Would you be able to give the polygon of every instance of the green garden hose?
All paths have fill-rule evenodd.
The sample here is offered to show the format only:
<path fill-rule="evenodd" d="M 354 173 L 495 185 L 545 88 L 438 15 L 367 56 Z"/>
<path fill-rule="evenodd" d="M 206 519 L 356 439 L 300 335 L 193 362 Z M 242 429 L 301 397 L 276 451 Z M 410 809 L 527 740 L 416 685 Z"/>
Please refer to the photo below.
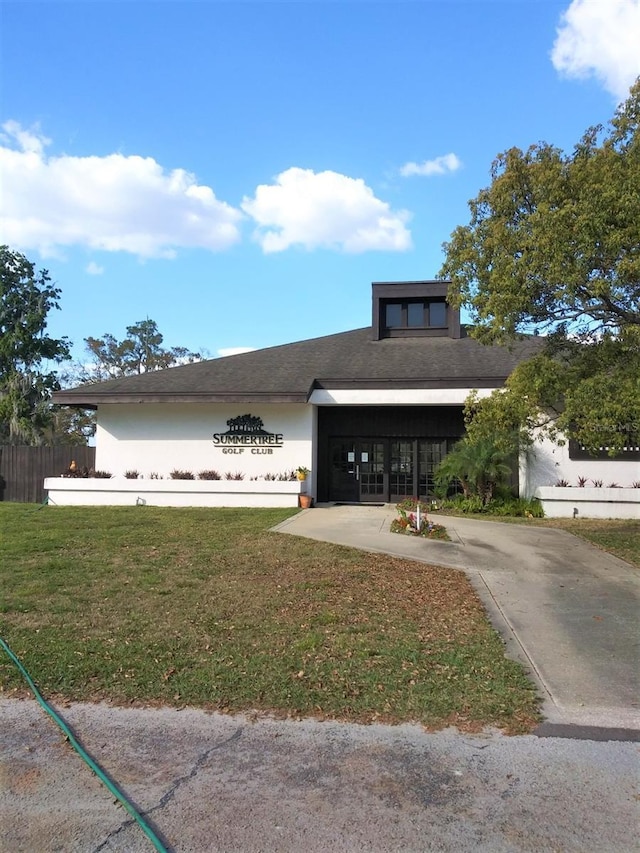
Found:
<path fill-rule="evenodd" d="M 143 817 L 119 790 L 100 767 L 83 748 L 64 721 L 41 695 L 33 680 L 24 666 L 5 641 L 0 636 L 0 644 L 27 682 L 37 701 L 44 710 L 54 721 L 62 731 L 72 746 L 83 760 L 137 823 L 159 853 L 170 853 L 166 848 Z"/>

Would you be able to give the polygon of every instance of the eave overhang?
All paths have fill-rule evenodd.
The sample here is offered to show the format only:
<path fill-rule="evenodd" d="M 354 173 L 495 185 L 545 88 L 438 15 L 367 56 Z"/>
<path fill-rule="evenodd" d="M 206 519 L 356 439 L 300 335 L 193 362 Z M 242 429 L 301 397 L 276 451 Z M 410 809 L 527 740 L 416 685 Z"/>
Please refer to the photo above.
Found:
<path fill-rule="evenodd" d="M 393 390 L 405 389 L 410 390 L 456 388 L 498 388 L 503 386 L 508 376 L 492 376 L 490 377 L 449 377 L 433 379 L 406 378 L 388 379 L 333 379 L 329 378 L 315 379 L 313 389 L 356 390 L 360 389 L 367 390 Z"/>
<path fill-rule="evenodd" d="M 145 394 L 137 393 L 92 393 L 82 394 L 61 391 L 54 393 L 53 400 L 54 404 L 94 409 L 103 404 L 197 403 L 306 403 L 308 399 L 308 393 L 261 393 L 257 392 L 241 393 L 185 393 L 181 394 L 171 393 L 149 393 Z"/>
<path fill-rule="evenodd" d="M 69 391 L 58 391 L 53 394 L 53 402 L 58 405 L 94 409 L 103 404 L 160 404 L 167 403 L 198 404 L 225 403 L 229 404 L 250 403 L 308 403 L 314 390 L 401 390 L 477 388 L 502 388 L 507 377 L 502 375 L 487 377 L 442 377 L 437 379 L 403 378 L 361 378 L 355 379 L 317 378 L 306 392 L 216 392 L 188 392 L 184 393 L 166 392 L 133 393 L 111 392 L 99 393 L 88 388 L 85 394 L 76 389 Z"/>

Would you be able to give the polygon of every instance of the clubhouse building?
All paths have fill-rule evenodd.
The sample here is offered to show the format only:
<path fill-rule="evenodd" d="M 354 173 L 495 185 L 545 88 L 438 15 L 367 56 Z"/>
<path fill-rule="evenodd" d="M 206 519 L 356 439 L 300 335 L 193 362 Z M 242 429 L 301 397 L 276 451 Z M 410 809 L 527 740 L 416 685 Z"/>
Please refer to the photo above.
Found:
<path fill-rule="evenodd" d="M 537 352 L 541 339 L 532 337 L 505 347 L 482 345 L 466 334 L 459 312 L 446 302 L 448 282 L 442 281 L 372 283 L 372 326 L 355 330 L 60 391 L 53 396 L 56 403 L 97 409 L 96 468 L 111 473 L 112 479 L 69 482 L 47 480 L 50 495 L 58 503 L 146 503 L 176 505 L 289 505 L 297 503 L 298 484 L 284 481 L 287 473 L 302 466 L 310 470 L 303 488 L 318 502 L 395 502 L 407 496 L 433 497 L 433 470 L 464 432 L 463 403 L 472 389 L 484 396 L 501 387 L 517 364 Z M 628 485 L 640 478 L 640 448 L 629 447 L 619 460 L 586 458 L 572 443 L 562 447 L 543 441 L 522 457 L 512 485 L 524 496 L 578 476 Z M 192 473 L 195 481 L 171 479 L 177 470 Z M 125 480 L 125 472 L 137 471 L 140 478 Z"/>

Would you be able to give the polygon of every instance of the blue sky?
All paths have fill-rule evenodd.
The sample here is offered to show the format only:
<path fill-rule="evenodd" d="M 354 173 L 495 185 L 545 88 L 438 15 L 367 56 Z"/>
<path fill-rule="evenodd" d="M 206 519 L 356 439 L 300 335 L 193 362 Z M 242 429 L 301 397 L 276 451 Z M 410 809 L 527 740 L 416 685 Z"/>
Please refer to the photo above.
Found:
<path fill-rule="evenodd" d="M 85 336 L 124 335 L 126 326 L 148 317 L 156 321 L 167 345 L 206 350 L 212 357 L 233 348 L 269 346 L 369 324 L 371 281 L 434 278 L 442 262 L 442 244 L 457 225 L 468 223 L 468 200 L 489 183 L 491 162 L 500 151 L 545 140 L 569 151 L 588 126 L 608 120 L 640 71 L 640 0 L 468 0 L 393 2 L 161 2 L 33 2 L 0 2 L 2 37 L 0 124 L 1 239 L 49 271 L 62 291 L 61 310 L 50 314 L 49 333 L 72 339 L 76 358 L 83 358 Z"/>

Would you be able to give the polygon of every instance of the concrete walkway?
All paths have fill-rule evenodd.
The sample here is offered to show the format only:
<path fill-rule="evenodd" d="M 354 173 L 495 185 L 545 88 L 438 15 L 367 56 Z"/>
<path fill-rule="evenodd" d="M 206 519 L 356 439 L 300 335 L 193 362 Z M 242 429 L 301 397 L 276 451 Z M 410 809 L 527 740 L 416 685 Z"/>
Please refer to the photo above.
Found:
<path fill-rule="evenodd" d="M 544 701 L 543 710 L 549 724 L 586 726 L 640 731 L 640 651 L 639 646 L 640 572 L 625 562 L 598 549 L 562 530 L 451 517 L 438 519 L 446 526 L 452 542 L 441 542 L 393 534 L 388 530 L 396 513 L 395 506 L 320 506 L 297 515 L 276 527 L 276 531 L 458 569 L 466 572 L 486 607 L 493 624 L 505 639 L 507 654 L 524 663 L 539 686 Z"/>

